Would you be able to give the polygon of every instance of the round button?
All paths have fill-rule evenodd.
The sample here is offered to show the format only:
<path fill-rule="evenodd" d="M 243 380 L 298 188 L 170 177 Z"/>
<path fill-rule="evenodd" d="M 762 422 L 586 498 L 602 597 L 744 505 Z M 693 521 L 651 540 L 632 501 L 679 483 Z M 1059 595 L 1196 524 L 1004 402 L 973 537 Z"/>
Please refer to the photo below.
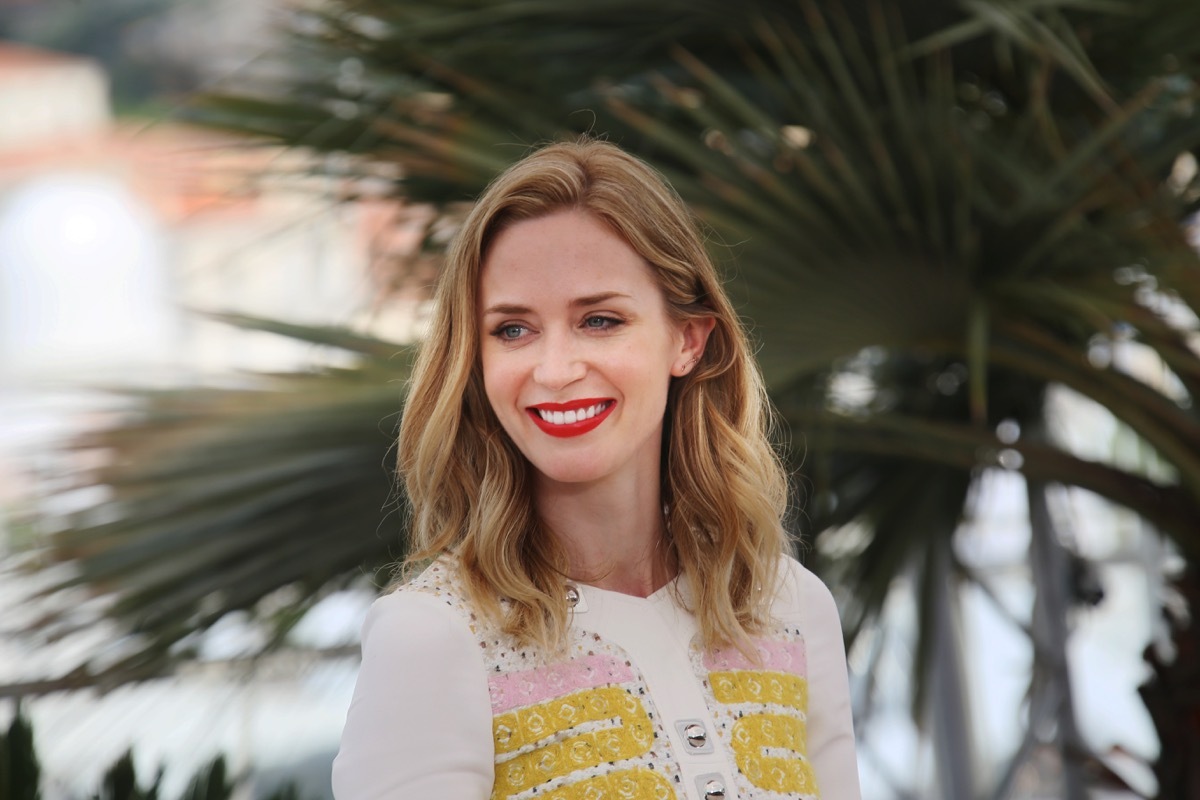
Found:
<path fill-rule="evenodd" d="M 725 786 L 723 782 L 718 780 L 709 780 L 704 784 L 705 800 L 724 800 L 725 796 Z"/>
<path fill-rule="evenodd" d="M 694 748 L 700 748 L 705 746 L 707 739 L 706 731 L 702 725 L 695 723 L 687 725 L 684 732 L 687 743 Z"/>
<path fill-rule="evenodd" d="M 580 597 L 580 593 L 576 587 L 568 585 L 566 589 L 566 599 L 569 606 L 573 608 L 579 603 Z"/>

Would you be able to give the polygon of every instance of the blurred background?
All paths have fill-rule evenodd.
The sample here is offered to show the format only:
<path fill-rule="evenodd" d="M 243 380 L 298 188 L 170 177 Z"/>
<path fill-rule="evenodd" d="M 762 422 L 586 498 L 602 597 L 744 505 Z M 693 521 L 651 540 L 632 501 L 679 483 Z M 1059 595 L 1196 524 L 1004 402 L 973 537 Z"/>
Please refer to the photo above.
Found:
<path fill-rule="evenodd" d="M 796 552 L 834 588 L 846 626 L 864 799 L 1200 798 L 1200 318 L 1200 176 L 1200 6 L 1190 0 L 800 1 L 491 0 L 6 0 L 0 13 L 0 798 L 328 798 L 329 771 L 357 668 L 358 624 L 405 549 L 404 502 L 393 484 L 391 449 L 411 356 L 445 244 L 486 181 L 537 143 L 586 133 L 611 139 L 652 162 L 696 210 L 753 338 L 781 420 L 779 445 L 794 471 Z"/>

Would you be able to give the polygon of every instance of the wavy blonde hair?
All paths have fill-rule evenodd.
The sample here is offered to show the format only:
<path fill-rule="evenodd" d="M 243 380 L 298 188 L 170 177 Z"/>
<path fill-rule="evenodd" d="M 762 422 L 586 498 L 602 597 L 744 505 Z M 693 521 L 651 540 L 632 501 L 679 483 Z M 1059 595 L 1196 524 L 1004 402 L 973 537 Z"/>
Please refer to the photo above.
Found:
<path fill-rule="evenodd" d="M 746 337 L 687 207 L 665 180 L 643 162 L 604 141 L 586 140 L 544 146 L 500 174 L 475 204 L 450 249 L 437 291 L 431 329 L 415 365 L 399 435 L 399 467 L 411 505 L 409 569 L 446 553 L 455 556 L 473 602 L 489 618 L 522 641 L 556 651 L 567 643 L 566 555 L 535 514 L 531 493 L 531 466 L 503 430 L 486 397 L 480 361 L 478 295 L 481 269 L 491 241 L 509 224 L 566 210 L 581 210 L 608 224 L 646 261 L 662 291 L 672 319 L 711 317 L 716 321 L 698 365 L 685 376 L 672 378 L 665 418 L 661 488 L 670 546 L 692 589 L 693 606 L 706 646 L 732 645 L 750 650 L 749 635 L 765 625 L 776 586 L 779 558 L 788 544 L 781 522 L 786 506 L 786 475 L 769 439 L 771 418 L 764 387 Z"/>

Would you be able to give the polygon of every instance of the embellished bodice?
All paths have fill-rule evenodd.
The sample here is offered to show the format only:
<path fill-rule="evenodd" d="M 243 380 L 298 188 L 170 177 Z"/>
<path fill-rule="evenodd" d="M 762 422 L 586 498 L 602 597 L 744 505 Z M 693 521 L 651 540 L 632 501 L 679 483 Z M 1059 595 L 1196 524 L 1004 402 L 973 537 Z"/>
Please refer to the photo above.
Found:
<path fill-rule="evenodd" d="M 809 800 L 823 796 L 808 751 L 809 701 L 808 657 L 803 629 L 785 621 L 757 640 L 757 663 L 736 650 L 704 651 L 695 621 L 686 609 L 685 588 L 673 584 L 648 598 L 637 598 L 579 585 L 567 654 L 551 660 L 484 625 L 475 617 L 450 565 L 438 562 L 403 590 L 437 597 L 468 625 L 481 657 L 491 711 L 494 766 L 493 800 L 667 800 L 741 798 L 748 800 Z"/>

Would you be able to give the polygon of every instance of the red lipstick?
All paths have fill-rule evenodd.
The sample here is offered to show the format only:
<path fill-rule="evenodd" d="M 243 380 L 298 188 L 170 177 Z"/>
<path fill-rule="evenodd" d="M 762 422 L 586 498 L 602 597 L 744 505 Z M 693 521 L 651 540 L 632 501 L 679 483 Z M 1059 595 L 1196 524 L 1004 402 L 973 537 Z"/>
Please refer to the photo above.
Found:
<path fill-rule="evenodd" d="M 587 433 L 599 426 L 616 406 L 616 401 L 610 398 L 589 398 L 562 403 L 542 403 L 527 408 L 527 412 L 539 428 L 549 435 L 562 438 L 578 436 Z M 598 407 L 593 416 L 582 415 L 572 423 L 565 420 L 567 413 L 579 414 L 593 407 Z M 550 417 L 549 421 L 543 417 L 543 413 Z"/>

